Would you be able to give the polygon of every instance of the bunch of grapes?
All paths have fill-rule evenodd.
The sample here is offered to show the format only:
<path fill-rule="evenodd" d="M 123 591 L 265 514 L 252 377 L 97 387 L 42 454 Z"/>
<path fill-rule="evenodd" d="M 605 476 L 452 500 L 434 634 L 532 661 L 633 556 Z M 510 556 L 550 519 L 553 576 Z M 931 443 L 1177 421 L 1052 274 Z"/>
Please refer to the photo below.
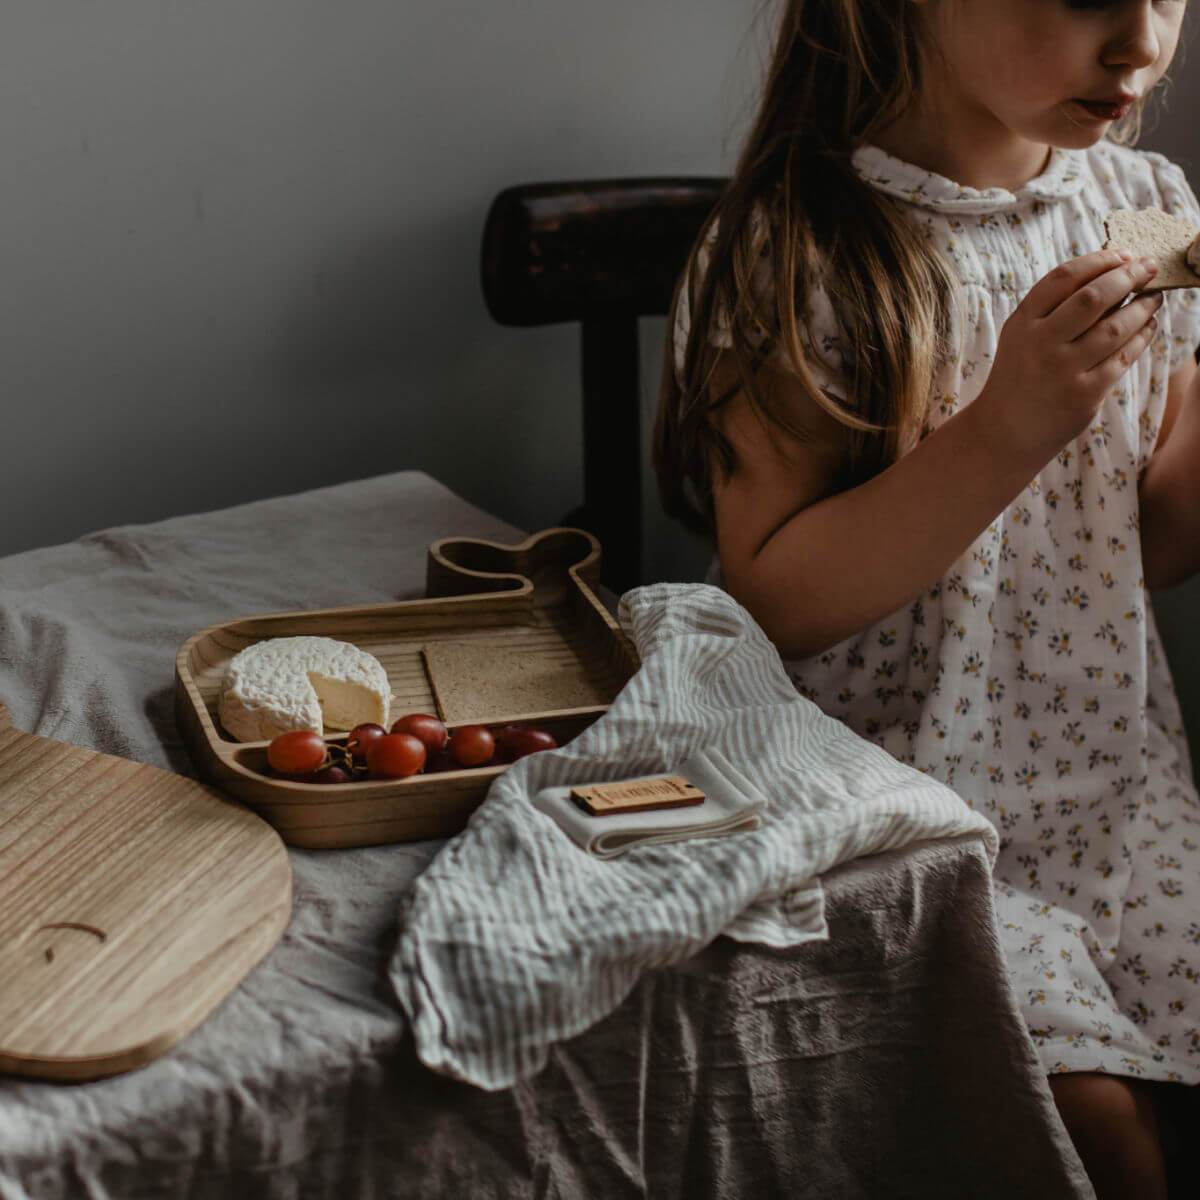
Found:
<path fill-rule="evenodd" d="M 557 747 L 557 740 L 547 730 L 523 724 L 510 724 L 494 731 L 480 724 L 459 726 L 452 733 L 439 718 L 422 712 L 399 717 L 388 730 L 376 723 L 363 723 L 351 730 L 345 744 L 328 743 L 316 732 L 304 730 L 288 732 L 273 739 L 266 750 L 268 763 L 274 773 L 296 782 L 333 784 L 372 779 L 400 779 L 423 773 L 507 764 L 532 753 Z"/>

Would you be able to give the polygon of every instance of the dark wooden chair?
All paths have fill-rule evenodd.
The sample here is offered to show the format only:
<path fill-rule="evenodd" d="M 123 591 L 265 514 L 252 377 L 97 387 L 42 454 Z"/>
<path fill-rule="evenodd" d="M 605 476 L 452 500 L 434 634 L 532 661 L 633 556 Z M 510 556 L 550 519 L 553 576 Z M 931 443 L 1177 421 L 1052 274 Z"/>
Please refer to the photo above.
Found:
<path fill-rule="evenodd" d="M 619 593 L 642 582 L 642 465 L 638 317 L 665 314 L 688 252 L 726 181 L 712 176 L 545 183 L 507 188 L 495 197 L 485 222 L 482 247 L 482 289 L 489 312 L 501 325 L 530 326 L 576 321 L 581 325 L 583 428 L 583 501 L 559 523 L 581 527 L 598 536 L 603 548 L 602 582 Z"/>

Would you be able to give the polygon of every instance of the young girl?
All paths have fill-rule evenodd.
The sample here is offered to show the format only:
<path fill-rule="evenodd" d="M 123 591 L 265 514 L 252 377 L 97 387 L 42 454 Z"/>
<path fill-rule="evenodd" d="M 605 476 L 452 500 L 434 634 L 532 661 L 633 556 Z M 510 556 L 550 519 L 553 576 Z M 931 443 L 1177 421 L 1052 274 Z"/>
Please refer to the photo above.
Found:
<path fill-rule="evenodd" d="M 1200 208 L 1180 169 L 1159 154 L 1133 150 L 1144 102 L 1164 76 L 1182 34 L 1184 0 L 787 0 L 760 113 L 673 304 L 675 355 L 669 355 L 655 434 L 655 463 L 667 511 L 715 539 L 721 581 L 774 639 L 800 692 L 860 733 L 953 788 L 999 827 L 996 904 L 1010 976 L 1063 1117 L 1100 1196 L 1165 1196 L 1162 1137 L 1155 1100 L 1200 1082 L 1200 815 L 1175 696 L 1145 590 L 1180 582 L 1200 567 L 1200 402 L 1193 351 L 1200 343 L 1200 293 L 1154 293 L 1146 264 L 1102 247 L 1110 210 L 1160 208 L 1200 229 Z"/>

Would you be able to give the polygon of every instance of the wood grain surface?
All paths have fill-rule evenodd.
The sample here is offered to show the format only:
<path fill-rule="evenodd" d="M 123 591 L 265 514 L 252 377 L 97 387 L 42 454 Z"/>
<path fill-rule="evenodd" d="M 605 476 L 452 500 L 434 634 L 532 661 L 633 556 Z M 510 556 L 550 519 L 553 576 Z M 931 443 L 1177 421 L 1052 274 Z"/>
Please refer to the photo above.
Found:
<path fill-rule="evenodd" d="M 266 822 L 199 783 L 164 770 L 15 730 L 0 703 L 0 1072 L 61 1080 L 90 1080 L 130 1070 L 155 1059 L 198 1025 L 275 943 L 291 914 L 291 871 L 285 846 Z"/>

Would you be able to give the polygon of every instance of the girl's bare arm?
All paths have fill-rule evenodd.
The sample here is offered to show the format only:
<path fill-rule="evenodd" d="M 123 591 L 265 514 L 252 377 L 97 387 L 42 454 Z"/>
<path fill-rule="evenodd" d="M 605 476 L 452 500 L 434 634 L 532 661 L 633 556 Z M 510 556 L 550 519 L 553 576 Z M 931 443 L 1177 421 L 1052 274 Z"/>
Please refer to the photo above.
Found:
<path fill-rule="evenodd" d="M 731 477 L 714 485 L 718 550 L 727 589 L 757 620 L 785 658 L 804 658 L 819 652 L 907 604 L 936 581 L 1036 473 L 1041 464 L 997 458 L 971 406 L 952 417 L 895 464 L 861 486 L 830 496 L 845 447 L 841 427 L 809 401 L 813 440 L 801 443 L 777 431 L 762 429 L 740 394 L 732 403 L 722 427 L 734 446 L 740 465 Z M 788 381 L 778 377 L 773 386 L 786 388 Z"/>
<path fill-rule="evenodd" d="M 937 581 L 1062 446 L 1087 427 L 1103 399 L 1153 337 L 1158 299 L 1143 298 L 1117 309 L 1124 296 L 1150 276 L 1108 251 L 1074 258 L 1039 281 L 1006 324 L 984 392 L 893 465 L 862 485 L 831 495 L 845 446 L 840 429 L 785 373 L 772 374 L 769 383 L 808 436 L 797 440 L 757 421 L 741 393 L 726 408 L 720 422 L 739 460 L 731 477 L 713 476 L 718 548 L 727 590 L 748 609 L 786 658 L 802 658 L 818 653 L 909 603 Z"/>

